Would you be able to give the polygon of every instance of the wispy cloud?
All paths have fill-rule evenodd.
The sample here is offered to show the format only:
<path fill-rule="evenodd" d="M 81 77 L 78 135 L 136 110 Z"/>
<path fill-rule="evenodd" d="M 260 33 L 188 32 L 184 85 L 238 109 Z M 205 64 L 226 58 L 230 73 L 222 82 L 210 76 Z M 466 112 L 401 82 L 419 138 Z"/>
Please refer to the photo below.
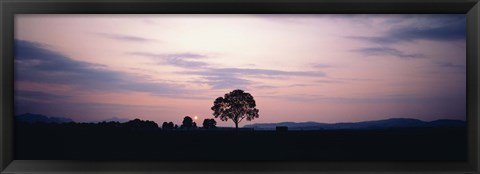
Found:
<path fill-rule="evenodd" d="M 62 102 L 56 102 L 50 103 L 37 101 L 43 98 L 33 98 L 38 100 L 32 100 L 20 99 L 16 98 L 15 112 L 17 115 L 27 113 L 27 112 L 34 113 L 39 113 L 56 116 L 73 118 L 76 121 L 96 121 L 106 119 L 113 117 L 120 117 L 141 118 L 143 117 L 142 113 L 150 112 L 152 111 L 162 113 L 172 109 L 168 106 L 155 106 L 141 105 L 119 104 L 100 103 L 94 102 L 77 102 L 70 100 L 66 100 Z M 125 115 L 124 111 L 129 111 L 136 114 L 124 116 L 120 115 Z"/>
<path fill-rule="evenodd" d="M 193 59 L 197 59 L 206 58 L 207 56 L 205 55 L 193 53 L 186 52 L 182 53 L 168 54 L 159 54 L 147 52 L 130 52 L 126 54 L 141 56 L 149 57 L 154 58 L 178 58 Z"/>
<path fill-rule="evenodd" d="M 334 78 L 341 81 L 379 81 L 379 79 L 365 78 Z"/>
<path fill-rule="evenodd" d="M 466 66 L 464 65 L 459 64 L 455 64 L 451 62 L 436 62 L 434 63 L 441 67 L 445 68 L 458 70 L 462 71 L 466 71 Z"/>
<path fill-rule="evenodd" d="M 315 63 L 311 65 L 313 68 L 330 68 L 333 66 L 326 64 L 321 64 Z"/>
<path fill-rule="evenodd" d="M 146 52 L 131 52 L 126 54 L 133 55 L 147 57 L 154 59 L 157 63 L 162 64 L 166 64 L 179 67 L 188 68 L 198 68 L 206 66 L 210 64 L 197 60 L 200 59 L 208 57 L 205 55 L 192 53 L 188 53 L 164 54 L 158 54 Z"/>
<path fill-rule="evenodd" d="M 22 90 L 15 90 L 15 100 L 19 101 L 24 100 L 28 100 L 28 101 L 44 103 L 57 102 L 63 102 L 69 99 L 71 99 L 71 96 L 54 94 L 45 92 L 38 91 Z"/>
<path fill-rule="evenodd" d="M 398 26 L 394 26 L 389 30 L 385 33 L 382 33 L 377 36 L 347 36 L 347 38 L 366 41 L 377 44 L 391 44 L 401 42 L 408 42 L 420 40 L 443 41 L 443 42 L 456 41 L 461 41 L 466 39 L 466 19 L 465 15 L 450 15 L 446 16 L 437 16 L 439 17 L 432 16 L 418 19 L 407 16 L 402 18 L 395 18 L 390 20 L 385 23 L 385 25 L 393 25 L 397 23 L 401 23 L 404 25 Z"/>
<path fill-rule="evenodd" d="M 153 42 L 158 40 L 152 39 L 151 39 L 143 37 L 128 35 L 121 34 L 103 33 L 94 33 L 97 35 L 104 38 L 116 40 L 120 41 L 135 42 Z"/>
<path fill-rule="evenodd" d="M 232 89 L 236 88 L 241 89 L 247 89 L 250 87 L 248 86 L 255 83 L 252 81 L 233 76 L 223 76 L 219 75 L 221 76 L 208 76 L 204 77 L 206 81 L 205 82 L 209 85 L 210 85 L 212 89 Z"/>
<path fill-rule="evenodd" d="M 367 56 L 391 56 L 400 58 L 411 59 L 422 58 L 426 57 L 422 54 L 409 54 L 399 50 L 393 48 L 385 47 L 372 47 L 368 48 L 364 48 L 352 50 L 355 52 L 358 52 L 363 54 Z"/>
<path fill-rule="evenodd" d="M 321 83 L 342 83 L 342 81 L 336 80 L 318 80 L 314 82 Z"/>
<path fill-rule="evenodd" d="M 186 90 L 179 85 L 166 83 L 156 83 L 145 80 L 135 75 L 123 72 L 109 70 L 106 66 L 79 61 L 70 58 L 60 53 L 47 49 L 40 44 L 22 40 L 15 40 L 16 53 L 15 62 L 15 80 L 21 82 L 23 81 L 50 84 L 59 84 L 68 85 L 83 91 L 115 91 L 119 92 L 126 91 L 137 91 L 150 93 L 154 95 L 171 96 L 171 97 L 180 96 L 179 94 L 185 94 Z"/>
<path fill-rule="evenodd" d="M 165 65 L 165 64 L 185 68 L 189 70 L 177 72 L 176 73 L 200 76 L 200 79 L 191 81 L 191 82 L 209 85 L 212 89 L 218 89 L 239 88 L 246 89 L 252 85 L 261 83 L 245 79 L 249 77 L 258 78 L 281 78 L 298 76 L 309 77 L 323 77 L 327 75 L 323 72 L 317 71 L 288 71 L 268 69 L 248 68 L 217 68 L 203 60 L 208 57 L 207 55 L 188 52 L 171 54 L 161 54 L 146 52 L 129 52 L 128 55 L 133 55 L 147 57 L 154 59 L 157 63 Z M 319 67 L 326 67 L 329 65 L 324 65 L 318 64 Z"/>
<path fill-rule="evenodd" d="M 346 36 L 346 38 L 357 40 L 364 41 L 368 42 L 382 45 L 386 44 L 390 44 L 395 43 L 401 41 L 395 38 L 391 38 L 387 36 Z"/>
<path fill-rule="evenodd" d="M 262 69 L 236 68 L 213 68 L 203 73 L 207 74 L 207 75 L 212 73 L 214 74 L 218 73 L 233 74 L 239 74 L 253 76 L 259 77 L 260 76 L 269 76 L 267 77 L 274 76 L 297 76 L 318 77 L 323 77 L 327 75 L 323 72 L 317 71 L 286 71 L 278 70 L 266 69 Z"/>
<path fill-rule="evenodd" d="M 368 103 L 426 103 L 435 102 L 440 100 L 453 99 L 457 100 L 457 98 L 439 97 L 426 97 L 407 95 L 399 95 L 395 96 L 393 95 L 374 97 L 341 97 L 329 96 L 318 94 L 292 94 L 288 95 L 263 95 L 257 97 L 272 98 L 284 100 L 299 102 L 318 102 L 341 103 L 345 104 Z"/>
<path fill-rule="evenodd" d="M 202 80 L 200 81 L 209 85 L 214 89 L 233 88 L 248 88 L 249 85 L 258 84 L 262 84 L 259 82 L 255 82 L 251 80 L 247 80 L 248 77 L 252 78 L 273 78 L 296 77 L 323 77 L 327 75 L 323 72 L 315 71 L 288 71 L 265 69 L 259 69 L 237 68 L 207 68 L 202 70 L 194 71 L 184 71 L 179 73 L 201 76 Z"/>

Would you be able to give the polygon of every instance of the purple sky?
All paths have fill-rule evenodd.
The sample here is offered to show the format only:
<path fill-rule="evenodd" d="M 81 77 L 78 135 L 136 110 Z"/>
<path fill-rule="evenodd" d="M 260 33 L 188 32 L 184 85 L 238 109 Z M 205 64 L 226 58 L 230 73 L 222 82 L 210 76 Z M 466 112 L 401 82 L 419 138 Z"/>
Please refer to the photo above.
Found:
<path fill-rule="evenodd" d="M 363 121 L 398 117 L 413 118 L 424 120 L 449 119 L 466 120 L 466 44 L 464 15 L 39 15 L 30 15 L 16 15 L 15 22 L 16 53 L 15 62 L 16 80 L 15 85 L 16 113 L 20 114 L 28 112 L 54 116 L 68 117 L 78 122 L 104 120 L 112 117 L 149 119 L 159 123 L 170 121 L 180 124 L 184 116 L 198 116 L 198 125 L 206 118 L 213 118 L 211 108 L 215 98 L 235 89 L 242 89 L 254 95 L 261 118 L 240 125 L 255 123 L 293 121 L 340 122 Z M 233 122 L 222 122 L 216 119 L 220 126 L 233 126 Z"/>

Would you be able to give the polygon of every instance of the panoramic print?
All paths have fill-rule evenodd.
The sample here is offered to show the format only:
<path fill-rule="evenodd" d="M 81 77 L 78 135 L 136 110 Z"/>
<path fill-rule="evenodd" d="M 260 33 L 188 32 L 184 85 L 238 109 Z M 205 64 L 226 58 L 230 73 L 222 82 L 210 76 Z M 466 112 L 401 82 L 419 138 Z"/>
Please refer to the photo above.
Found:
<path fill-rule="evenodd" d="M 466 160 L 466 15 L 412 14 L 407 15 L 271 14 L 228 14 L 216 15 L 194 14 L 122 15 L 56 15 L 22 14 L 15 17 L 15 47 L 14 68 L 15 82 L 16 158 L 27 160 L 49 159 L 55 160 L 300 160 L 384 161 L 389 160 Z"/>

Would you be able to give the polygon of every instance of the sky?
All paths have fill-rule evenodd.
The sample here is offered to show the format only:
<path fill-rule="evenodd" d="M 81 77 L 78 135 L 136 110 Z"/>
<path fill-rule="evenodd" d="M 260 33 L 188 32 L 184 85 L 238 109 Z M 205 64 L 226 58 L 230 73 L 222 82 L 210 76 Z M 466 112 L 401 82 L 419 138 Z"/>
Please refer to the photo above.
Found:
<path fill-rule="evenodd" d="M 21 14 L 15 16 L 15 96 L 16 114 L 31 113 L 70 118 L 78 122 L 100 121 L 114 117 L 120 118 L 152 120 L 160 124 L 168 120 L 180 125 L 184 116 L 198 117 L 197 124 L 201 124 L 205 118 L 213 118 L 211 107 L 215 99 L 235 89 L 241 89 L 253 95 L 259 110 L 259 118 L 238 125 L 291 121 L 298 122 L 312 121 L 329 123 L 350 122 L 396 118 L 413 118 L 428 121 L 440 119 L 453 119 L 466 120 L 466 15 L 411 14 L 407 15 L 337 15 L 322 14 L 300 15 L 287 14 L 265 15 L 245 14 L 241 15 L 173 14 L 141 15 L 59 15 Z M 217 117 L 218 126 L 234 126 L 233 121 L 223 122 Z"/>

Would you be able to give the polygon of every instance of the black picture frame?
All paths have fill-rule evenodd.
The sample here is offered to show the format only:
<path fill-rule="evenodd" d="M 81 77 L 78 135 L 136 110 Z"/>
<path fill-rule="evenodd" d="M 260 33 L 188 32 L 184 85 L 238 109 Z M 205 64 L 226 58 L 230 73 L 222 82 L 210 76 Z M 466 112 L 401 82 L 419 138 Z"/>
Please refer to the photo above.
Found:
<path fill-rule="evenodd" d="M 118 173 L 210 173 L 214 172 L 219 173 L 329 173 L 333 172 L 350 173 L 408 173 L 412 172 L 421 173 L 479 173 L 480 140 L 478 112 L 479 105 L 478 80 L 480 70 L 478 60 L 479 56 L 480 28 L 480 5 L 478 0 L 254 0 L 125 0 L 1 0 L 0 4 L 1 20 L 0 51 L 1 55 L 0 88 L 0 173 Z M 167 161 L 150 162 L 142 161 L 40 161 L 14 160 L 14 147 L 13 82 L 14 28 L 14 14 L 149 14 L 151 13 L 182 14 L 225 14 L 236 13 L 277 14 L 283 13 L 290 14 L 309 14 L 313 13 L 344 14 L 420 14 L 443 13 L 466 14 L 467 20 L 467 114 L 468 136 L 468 160 L 464 162 L 436 162 L 414 161 L 392 162 L 312 162 L 290 161 L 277 162 L 263 161 L 232 161 L 228 162 L 192 161 L 179 162 Z"/>

